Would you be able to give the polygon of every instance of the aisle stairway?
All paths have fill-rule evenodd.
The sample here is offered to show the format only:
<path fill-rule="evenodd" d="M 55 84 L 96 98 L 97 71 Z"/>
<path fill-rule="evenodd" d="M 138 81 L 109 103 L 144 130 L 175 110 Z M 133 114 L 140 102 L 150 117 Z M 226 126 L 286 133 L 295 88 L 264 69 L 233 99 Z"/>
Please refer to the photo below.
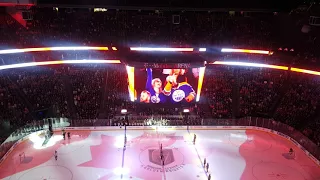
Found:
<path fill-rule="evenodd" d="M 270 108 L 269 116 L 272 117 L 274 117 L 276 111 L 281 102 L 289 88 L 290 88 L 290 84 L 294 82 L 291 82 L 291 72 L 289 71 L 286 77 L 286 79 L 283 86 L 279 91 L 279 93 L 277 97 L 275 97 L 274 101 Z"/>
<path fill-rule="evenodd" d="M 97 116 L 99 119 L 103 119 L 107 117 L 108 115 L 108 111 L 107 113 L 105 108 L 106 106 L 106 98 L 108 95 L 108 81 L 109 73 L 108 68 L 104 73 L 103 78 L 104 76 L 104 80 L 102 86 L 102 90 L 101 94 L 102 93 L 101 97 L 102 97 L 101 99 L 100 108 L 98 112 L 100 114 Z"/>
<path fill-rule="evenodd" d="M 72 88 L 68 74 L 69 74 L 68 70 L 67 70 L 63 73 L 64 75 L 62 77 L 62 81 L 64 85 L 65 89 L 65 91 L 67 99 L 67 107 L 71 116 L 71 118 L 77 118 L 76 108 L 74 102 Z"/>

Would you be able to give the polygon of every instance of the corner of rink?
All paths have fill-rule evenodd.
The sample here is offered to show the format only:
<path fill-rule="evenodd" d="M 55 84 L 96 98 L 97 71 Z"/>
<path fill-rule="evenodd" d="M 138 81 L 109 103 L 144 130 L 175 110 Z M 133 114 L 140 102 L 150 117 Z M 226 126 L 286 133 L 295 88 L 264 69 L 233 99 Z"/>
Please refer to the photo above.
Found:
<path fill-rule="evenodd" d="M 310 158 L 306 153 L 290 140 L 278 134 L 271 133 L 271 132 L 253 129 L 246 129 L 246 139 L 245 143 L 241 144 L 239 149 L 241 156 L 243 156 L 246 161 L 246 166 L 241 178 L 242 179 L 280 179 L 301 180 L 312 180 L 320 178 L 320 166 Z M 295 151 L 291 154 L 289 151 L 291 147 Z"/>
<path fill-rule="evenodd" d="M 29 138 L 16 145 L 14 149 L 0 167 L 0 179 L 9 180 L 42 180 L 46 179 L 65 180 L 73 179 L 82 180 L 105 180 L 132 179 L 139 180 L 143 179 L 150 180 L 176 179 L 191 180 L 202 179 L 207 180 L 210 174 L 212 180 L 241 179 L 245 180 L 268 179 L 312 180 L 320 178 L 320 168 L 301 150 L 291 142 L 281 136 L 260 130 L 235 127 L 191 126 L 150 127 L 96 127 L 66 128 L 66 132 L 71 132 L 71 139 L 63 139 L 60 131 L 55 131 L 52 142 L 48 142 L 46 147 L 37 146 L 41 140 L 41 136 Z M 294 148 L 295 154 L 294 159 L 287 156 L 290 148 Z M 24 153 L 24 157 L 18 156 Z M 55 158 L 55 151 L 58 152 Z"/>
<path fill-rule="evenodd" d="M 33 133 L 22 140 L 18 143 L 14 145 L 14 147 L 7 155 L 0 165 L 0 179 L 28 170 L 33 169 L 38 166 L 42 165 L 46 163 L 51 159 L 52 159 L 55 151 L 56 150 L 73 143 L 80 142 L 88 137 L 91 131 L 84 131 L 78 132 L 70 137 L 72 138 L 64 141 L 61 132 L 55 132 L 45 146 L 42 146 L 45 140 L 45 135 L 41 130 L 40 133 Z M 39 172 L 45 172 L 44 170 Z M 43 169 L 43 167 L 39 169 Z"/>

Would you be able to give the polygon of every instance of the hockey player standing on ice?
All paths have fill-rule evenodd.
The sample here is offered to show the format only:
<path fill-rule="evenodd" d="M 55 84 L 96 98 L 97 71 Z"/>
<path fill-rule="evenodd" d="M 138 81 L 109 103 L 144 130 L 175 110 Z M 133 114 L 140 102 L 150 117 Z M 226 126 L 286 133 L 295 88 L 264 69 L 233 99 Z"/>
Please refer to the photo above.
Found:
<path fill-rule="evenodd" d="M 178 77 L 183 73 L 184 75 L 185 71 L 184 69 L 173 69 L 171 75 L 169 75 L 166 79 L 167 83 L 165 86 L 164 91 L 163 93 L 167 96 L 169 96 L 169 98 L 173 103 L 184 102 L 188 102 L 188 103 L 192 102 L 195 98 L 196 94 L 192 86 L 188 83 L 186 81 L 182 82 L 177 82 Z"/>
<path fill-rule="evenodd" d="M 196 140 L 196 133 L 195 135 L 194 133 L 193 144 L 195 144 Z"/>
<path fill-rule="evenodd" d="M 71 139 L 70 134 L 70 132 L 67 133 L 68 139 Z"/>
<path fill-rule="evenodd" d="M 57 151 L 55 151 L 54 156 L 56 161 L 57 161 L 58 157 Z"/>
<path fill-rule="evenodd" d="M 66 132 L 63 132 L 63 138 L 65 141 Z"/>
<path fill-rule="evenodd" d="M 291 155 L 295 152 L 294 151 L 291 147 L 289 150 L 289 154 Z"/>
<path fill-rule="evenodd" d="M 209 163 L 207 163 L 206 170 L 208 173 L 209 169 Z"/>

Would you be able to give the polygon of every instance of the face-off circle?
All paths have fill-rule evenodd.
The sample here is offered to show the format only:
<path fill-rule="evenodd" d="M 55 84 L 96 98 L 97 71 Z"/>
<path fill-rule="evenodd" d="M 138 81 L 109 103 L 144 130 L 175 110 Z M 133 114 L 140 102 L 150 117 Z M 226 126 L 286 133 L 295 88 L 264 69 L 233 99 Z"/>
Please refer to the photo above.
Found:
<path fill-rule="evenodd" d="M 19 180 L 45 180 L 43 179 L 50 180 L 72 180 L 73 176 L 72 172 L 67 168 L 62 166 L 56 165 L 58 166 L 44 166 L 32 169 L 28 171 L 21 176 L 20 175 Z"/>
<path fill-rule="evenodd" d="M 258 180 L 266 180 L 270 179 L 283 180 L 298 180 L 305 179 L 303 175 L 296 169 L 292 167 L 278 163 L 274 162 L 262 162 L 253 166 L 252 171 L 254 177 Z"/>

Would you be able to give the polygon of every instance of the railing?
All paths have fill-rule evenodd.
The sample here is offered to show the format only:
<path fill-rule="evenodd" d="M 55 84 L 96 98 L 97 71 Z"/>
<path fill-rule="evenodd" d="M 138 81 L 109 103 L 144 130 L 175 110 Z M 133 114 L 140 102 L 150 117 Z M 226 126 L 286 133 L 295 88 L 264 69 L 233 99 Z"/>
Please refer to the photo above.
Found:
<path fill-rule="evenodd" d="M 173 126 L 190 125 L 219 126 L 250 126 L 261 127 L 279 132 L 284 134 L 290 137 L 300 144 L 306 150 L 316 158 L 319 160 L 320 158 L 320 148 L 313 142 L 305 136 L 300 132 L 289 126 L 285 124 L 269 119 L 250 117 L 239 119 L 213 119 L 197 120 L 195 119 L 191 120 L 187 123 L 183 120 L 164 121 L 160 119 L 163 123 L 159 123 L 155 118 L 152 123 L 148 120 L 137 120 L 129 121 L 127 125 L 134 126 L 134 125 L 139 126 L 154 125 L 154 123 L 157 125 L 166 125 Z M 13 144 L 23 137 L 32 133 L 33 132 L 45 129 L 48 127 L 47 121 L 41 121 L 23 127 L 18 129 L 13 133 L 11 135 L 0 147 L 0 159 L 4 156 L 9 149 L 13 146 Z M 113 125 L 120 126 L 124 123 L 120 121 L 113 121 L 110 119 L 100 119 L 70 120 L 59 118 L 53 120 L 53 127 L 64 127 L 69 125 L 73 127 L 92 126 L 108 126 Z"/>
<path fill-rule="evenodd" d="M 34 132 L 40 131 L 41 130 L 48 129 L 48 121 L 49 120 L 45 119 L 41 121 L 35 121 L 17 129 L 0 145 L 0 161 L 2 158 L 17 141 L 26 136 Z M 55 128 L 69 126 L 70 124 L 66 118 L 51 118 L 52 120 L 52 124 L 53 128 Z"/>

